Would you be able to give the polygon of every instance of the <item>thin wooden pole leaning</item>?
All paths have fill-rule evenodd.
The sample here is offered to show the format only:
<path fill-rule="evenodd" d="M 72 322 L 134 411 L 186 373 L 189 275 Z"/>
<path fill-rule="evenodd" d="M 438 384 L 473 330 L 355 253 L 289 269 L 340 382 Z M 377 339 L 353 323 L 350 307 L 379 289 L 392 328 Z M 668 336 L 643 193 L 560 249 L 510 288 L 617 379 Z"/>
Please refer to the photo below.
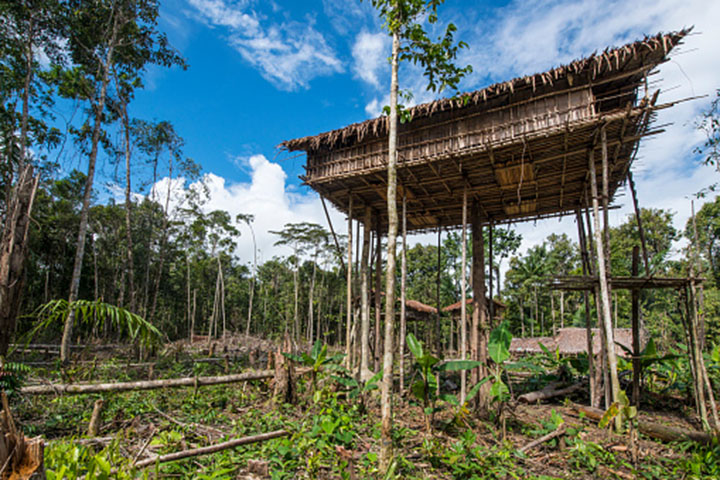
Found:
<path fill-rule="evenodd" d="M 352 222 L 353 198 L 350 194 L 348 206 L 348 233 L 347 254 L 348 256 L 346 276 L 347 285 L 346 312 L 346 365 L 348 369 L 352 370 L 351 330 L 352 326 L 352 283 L 353 279 L 352 272 L 352 264 L 353 260 L 352 251 L 352 241 L 353 233 Z"/>
<path fill-rule="evenodd" d="M 644 229 L 642 223 L 641 212 L 639 207 L 635 185 L 631 170 L 628 168 L 627 176 L 632 198 L 641 245 L 643 256 L 643 261 L 645 269 L 645 276 L 649 277 L 651 273 L 649 265 L 649 259 L 646 242 Z"/>
<path fill-rule="evenodd" d="M 606 269 L 605 249 L 600 222 L 600 214 L 597 182 L 593 150 L 590 151 L 589 164 L 593 211 L 595 243 L 598 277 L 600 288 L 600 297 L 602 309 L 602 326 L 605 332 L 604 345 L 609 369 L 610 385 L 605 386 L 610 388 L 610 396 L 613 403 L 619 401 L 619 381 L 617 371 L 617 362 L 615 353 L 610 304 L 608 281 Z M 619 431 L 622 421 L 621 415 L 616 415 L 615 420 L 615 426 Z M 607 166 L 606 148 L 603 148 L 603 167 Z"/>
<path fill-rule="evenodd" d="M 589 383 L 590 399 L 592 407 L 597 407 L 596 402 L 597 395 L 596 393 L 597 387 L 595 373 L 595 368 L 592 333 L 590 308 L 589 299 L 589 292 L 585 290 L 583 294 L 585 310 L 586 324 L 586 340 L 588 357 L 589 375 Z M 590 275 L 589 269 L 590 261 L 587 248 L 587 241 L 585 237 L 585 230 L 583 224 L 583 218 L 580 209 L 576 208 L 576 218 L 582 263 L 582 269 L 583 275 Z"/>
<path fill-rule="evenodd" d="M 466 300 L 467 292 L 466 267 L 467 259 L 467 187 L 464 187 L 463 192 L 462 225 L 462 234 L 461 238 L 462 248 L 461 273 L 461 312 L 460 319 L 461 325 L 460 358 L 464 360 L 467 359 L 467 304 Z M 466 370 L 461 370 L 461 391 L 460 404 L 464 406 L 467 392 L 467 374 Z"/>
<path fill-rule="evenodd" d="M 405 364 L 404 357 L 406 330 L 406 291 L 407 269 L 407 258 L 406 254 L 407 244 L 407 223 L 406 194 L 403 188 L 402 219 L 402 245 L 401 268 L 401 288 L 400 323 L 399 354 L 399 370 L 400 392 L 404 392 L 405 383 L 404 382 L 404 376 L 405 372 L 404 365 Z"/>
<path fill-rule="evenodd" d="M 346 269 L 345 268 L 342 251 L 332 222 L 325 201 L 324 196 L 320 195 L 320 197 L 323 208 L 334 242 L 337 252 L 338 258 L 341 264 L 341 271 Z"/>

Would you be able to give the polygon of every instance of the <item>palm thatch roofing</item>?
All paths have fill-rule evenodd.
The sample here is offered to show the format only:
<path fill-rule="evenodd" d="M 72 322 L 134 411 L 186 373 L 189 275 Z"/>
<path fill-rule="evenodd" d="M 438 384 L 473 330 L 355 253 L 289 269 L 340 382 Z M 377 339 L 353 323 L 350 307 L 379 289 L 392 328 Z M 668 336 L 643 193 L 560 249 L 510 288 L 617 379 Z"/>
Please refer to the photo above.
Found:
<path fill-rule="evenodd" d="M 517 354 L 532 353 L 542 353 L 540 342 L 550 351 L 558 350 L 560 354 L 571 355 L 587 352 L 587 336 L 585 328 L 572 327 L 559 329 L 557 335 L 553 337 L 537 337 L 513 338 L 511 342 L 510 351 Z M 625 350 L 617 345 L 621 345 L 632 351 L 632 330 L 628 328 L 615 328 L 613 331 L 616 353 L 625 356 Z M 593 351 L 596 355 L 601 350 L 600 329 L 594 328 L 591 332 L 593 343 Z M 640 334 L 640 345 L 643 349 L 647 342 L 647 333 L 641 329 Z"/>
<path fill-rule="evenodd" d="M 468 197 L 476 206 L 481 221 L 498 223 L 566 214 L 587 206 L 586 190 L 589 173 L 588 153 L 594 150 L 596 170 L 601 158 L 600 129 L 604 128 L 607 137 L 606 150 L 610 164 L 610 193 L 611 197 L 624 180 L 641 137 L 661 132 L 650 128 L 656 110 L 670 105 L 656 105 L 657 95 L 648 95 L 648 77 L 690 31 L 682 31 L 648 37 L 621 47 L 610 49 L 550 70 L 495 84 L 481 90 L 416 106 L 408 110 L 413 120 L 399 126 L 398 178 L 398 198 L 407 198 L 408 230 L 428 230 L 439 226 L 452 227 L 462 224 L 463 191 L 467 189 Z M 386 188 L 388 118 L 382 116 L 325 133 L 286 141 L 279 146 L 287 151 L 305 151 L 307 158 L 303 181 L 347 214 L 353 199 L 353 217 L 361 220 L 364 207 L 373 209 L 380 231 L 387 226 Z M 644 86 L 644 96 L 639 98 L 640 88 Z"/>
<path fill-rule="evenodd" d="M 492 299 L 496 315 L 500 315 L 508 307 L 503 303 L 496 299 Z M 461 300 L 447 306 L 442 309 L 443 312 L 452 312 L 459 311 L 461 307 Z M 466 305 L 472 305 L 473 299 L 469 297 L 466 301 Z"/>

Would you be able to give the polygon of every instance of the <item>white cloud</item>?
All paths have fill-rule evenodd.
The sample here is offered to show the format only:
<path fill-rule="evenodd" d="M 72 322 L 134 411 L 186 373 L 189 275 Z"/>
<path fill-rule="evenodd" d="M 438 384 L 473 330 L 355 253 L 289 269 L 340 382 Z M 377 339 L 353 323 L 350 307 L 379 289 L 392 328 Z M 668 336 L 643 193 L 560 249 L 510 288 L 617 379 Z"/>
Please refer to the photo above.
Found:
<path fill-rule="evenodd" d="M 269 231 L 282 230 L 286 223 L 307 222 L 316 223 L 328 229 L 327 222 L 318 196 L 313 193 L 303 195 L 290 192 L 286 183 L 287 177 L 280 164 L 272 162 L 262 155 L 254 155 L 244 160 L 250 171 L 250 181 L 245 183 L 232 183 L 221 177 L 211 173 L 205 175 L 204 182 L 208 192 L 208 200 L 202 207 L 205 212 L 216 210 L 226 210 L 233 218 L 240 213 L 254 215 L 253 227 L 257 244 L 259 261 L 265 261 L 276 255 L 286 256 L 292 252 L 286 247 L 277 247 L 273 245 L 278 238 Z M 238 225 L 241 235 L 237 240 L 237 255 L 243 263 L 252 262 L 253 254 L 252 234 L 246 225 Z M 343 215 L 328 205 L 336 232 L 344 234 L 346 222 Z M 157 198 L 163 198 L 168 179 L 162 179 L 156 184 Z M 199 182 L 186 186 L 183 179 L 173 181 L 173 185 L 182 184 L 183 188 L 196 189 L 202 188 Z"/>
<path fill-rule="evenodd" d="M 381 33 L 370 33 L 366 31 L 362 31 L 357 36 L 354 44 L 352 48 L 352 54 L 354 62 L 353 69 L 356 75 L 365 82 L 374 87 L 379 88 L 381 84 L 378 77 L 379 73 L 385 73 L 388 69 L 388 60 L 390 44 L 388 35 Z"/>
<path fill-rule="evenodd" d="M 261 75 L 280 89 L 291 90 L 308 87 L 308 82 L 315 77 L 344 71 L 343 65 L 325 39 L 314 27 L 312 23 L 285 22 L 276 24 L 268 21 L 249 9 L 249 1 L 241 1 L 233 3 L 228 0 L 187 0 L 200 14 L 202 20 L 211 26 L 224 27 L 228 32 L 228 41 L 240 54 L 244 60 L 260 71 Z"/>

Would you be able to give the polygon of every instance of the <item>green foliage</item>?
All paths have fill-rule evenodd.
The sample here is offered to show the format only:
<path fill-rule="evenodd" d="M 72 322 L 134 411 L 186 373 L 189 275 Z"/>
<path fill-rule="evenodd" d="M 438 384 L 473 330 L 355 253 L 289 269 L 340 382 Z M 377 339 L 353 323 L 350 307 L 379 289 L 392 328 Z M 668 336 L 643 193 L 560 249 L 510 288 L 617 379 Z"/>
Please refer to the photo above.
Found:
<path fill-rule="evenodd" d="M 4 360 L 0 355 L 0 392 L 5 392 L 10 397 L 14 396 L 24 384 L 25 380 L 31 369 L 27 366 L 21 363 L 4 361 Z"/>
<path fill-rule="evenodd" d="M 317 340 L 313 346 L 309 353 L 303 353 L 298 355 L 287 353 L 283 353 L 284 356 L 307 367 L 311 367 L 311 376 L 314 393 L 317 389 L 317 375 L 324 368 L 330 367 L 336 369 L 339 367 L 339 362 L 344 358 L 345 354 L 339 354 L 328 356 L 328 348 L 327 344 L 322 344 L 321 340 Z"/>
<path fill-rule="evenodd" d="M 79 324 L 89 326 L 99 326 L 106 323 L 119 331 L 125 331 L 132 340 L 136 340 L 147 346 L 151 346 L 158 343 L 162 338 L 161 332 L 153 325 L 141 317 L 123 308 L 108 304 L 101 301 L 76 300 L 70 304 L 64 299 L 57 299 L 40 306 L 31 316 L 37 319 L 37 323 L 27 335 L 26 341 L 28 344 L 37 333 L 55 325 L 64 323 L 71 310 L 75 312 L 75 319 Z"/>

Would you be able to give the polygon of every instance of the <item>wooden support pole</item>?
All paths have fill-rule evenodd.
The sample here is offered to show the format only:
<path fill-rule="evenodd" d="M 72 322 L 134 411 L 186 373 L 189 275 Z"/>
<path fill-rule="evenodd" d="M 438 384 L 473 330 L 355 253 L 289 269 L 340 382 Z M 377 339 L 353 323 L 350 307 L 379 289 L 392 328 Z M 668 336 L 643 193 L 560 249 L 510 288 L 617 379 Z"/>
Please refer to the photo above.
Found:
<path fill-rule="evenodd" d="M 598 191 L 594 157 L 591 149 L 589 164 L 595 233 L 595 246 L 597 258 L 597 263 L 603 321 L 602 325 L 605 335 L 603 347 L 605 351 L 609 369 L 610 385 L 605 386 L 610 389 L 610 396 L 613 403 L 619 401 L 619 392 L 620 388 L 617 370 L 617 364 L 610 306 L 610 295 L 606 268 L 605 247 L 601 230 Z M 603 171 L 607 165 L 606 143 L 603 141 Z M 615 422 L 616 427 L 619 431 L 622 422 L 621 415 L 617 415 Z"/>
<path fill-rule="evenodd" d="M 472 240 L 473 258 L 472 262 L 473 292 L 473 307 L 471 341 L 471 359 L 481 362 L 481 365 L 472 371 L 473 383 L 476 383 L 488 375 L 487 360 L 487 349 L 489 337 L 489 332 L 487 316 L 487 305 L 485 288 L 484 269 L 485 265 L 484 258 L 484 248 L 483 227 L 480 221 L 479 208 L 478 202 L 474 202 L 472 216 Z M 489 396 L 490 382 L 485 382 L 478 393 L 477 407 L 485 413 L 489 407 Z"/>
<path fill-rule="evenodd" d="M 701 351 L 704 350 L 705 344 L 705 320 L 704 297 L 704 287 L 701 282 L 698 287 L 698 293 L 697 297 L 698 303 L 698 338 Z M 701 278 L 703 274 L 702 265 L 698 252 L 698 247 L 699 243 L 698 236 L 694 203 L 691 199 L 691 215 L 693 231 L 692 252 L 693 250 L 693 262 L 696 266 L 697 270 L 694 275 Z"/>
<path fill-rule="evenodd" d="M 467 294 L 466 266 L 467 262 L 467 187 L 464 187 L 463 192 L 462 223 L 462 232 L 461 241 L 462 245 L 461 274 L 461 304 L 460 327 L 460 333 L 461 337 L 460 344 L 460 358 L 464 360 L 467 358 L 467 304 L 466 300 Z M 464 406 L 467 392 L 467 374 L 466 370 L 461 370 L 461 391 L 460 404 Z"/>
<path fill-rule="evenodd" d="M 631 170 L 629 168 L 628 171 L 627 176 L 632 198 L 638 228 L 639 238 L 640 238 L 643 256 L 643 260 L 645 269 L 645 276 L 649 277 L 651 273 L 650 271 L 649 260 L 644 230 L 642 222 L 641 213 L 638 202 L 636 189 Z"/>
<path fill-rule="evenodd" d="M 633 367 L 633 390 L 632 399 L 633 405 L 639 407 L 640 403 L 640 381 L 642 373 L 642 365 L 640 357 L 641 353 L 640 346 L 640 328 L 639 324 L 640 310 L 640 303 L 639 299 L 640 293 L 638 289 L 631 290 L 631 311 L 632 333 L 633 355 L 632 363 Z M 636 245 L 632 251 L 632 273 L 633 277 L 637 277 L 639 273 L 639 249 Z"/>
<path fill-rule="evenodd" d="M 381 328 L 382 320 L 382 298 L 380 293 L 382 289 L 382 237 L 380 229 L 380 218 L 379 213 L 376 216 L 376 228 L 375 232 L 376 238 L 376 243 L 375 288 L 376 293 L 375 298 L 375 320 L 374 371 L 378 371 L 380 367 L 380 362 L 382 354 L 382 332 Z"/>
<path fill-rule="evenodd" d="M 493 233 L 494 227 L 492 221 L 491 221 L 488 227 L 488 239 L 489 243 L 488 247 L 489 257 L 489 301 L 488 305 L 489 309 L 489 318 L 491 325 L 495 320 L 495 313 L 493 297 L 493 269 L 494 265 L 493 246 Z"/>
<path fill-rule="evenodd" d="M 404 367 L 405 363 L 404 357 L 405 351 L 406 323 L 406 291 L 407 269 L 407 220 L 406 197 L 405 189 L 403 189 L 402 216 L 402 242 L 401 265 L 401 286 L 400 325 L 399 354 L 400 391 L 404 393 L 405 389 L 404 377 L 405 371 Z"/>
<path fill-rule="evenodd" d="M 689 288 L 686 288 L 686 303 L 690 344 L 689 349 L 691 353 L 690 358 L 694 365 L 694 382 L 698 412 L 705 430 L 709 430 L 709 424 L 707 412 L 705 387 L 703 375 L 703 364 L 702 352 L 699 348 L 697 333 L 697 312 L 694 285 L 691 280 Z M 690 275 L 693 276 L 692 263 L 690 265 Z"/>
<path fill-rule="evenodd" d="M 434 335 L 434 349 L 440 356 L 442 359 L 442 344 L 441 311 L 440 296 L 441 274 L 441 251 L 442 229 L 438 225 L 437 234 L 437 255 L 436 286 L 436 305 L 437 311 L 435 316 L 434 329 L 433 327 Z"/>
<path fill-rule="evenodd" d="M 361 324 L 360 347 L 360 378 L 363 382 L 372 377 L 369 367 L 369 362 L 370 350 L 369 345 L 370 323 L 369 286 L 370 280 L 369 265 L 370 231 L 371 233 L 372 212 L 370 206 L 365 207 L 362 251 L 360 271 L 361 281 Z"/>
<path fill-rule="evenodd" d="M 352 222 L 353 198 L 350 194 L 348 208 L 348 236 L 347 251 L 348 259 L 347 263 L 346 280 L 347 284 L 346 312 L 346 367 L 351 370 L 353 365 L 352 358 L 351 332 L 352 328 L 352 313 L 353 309 L 352 298 L 352 288 L 353 278 L 352 265 L 353 261 L 352 250 L 352 243 L 353 231 Z"/>

